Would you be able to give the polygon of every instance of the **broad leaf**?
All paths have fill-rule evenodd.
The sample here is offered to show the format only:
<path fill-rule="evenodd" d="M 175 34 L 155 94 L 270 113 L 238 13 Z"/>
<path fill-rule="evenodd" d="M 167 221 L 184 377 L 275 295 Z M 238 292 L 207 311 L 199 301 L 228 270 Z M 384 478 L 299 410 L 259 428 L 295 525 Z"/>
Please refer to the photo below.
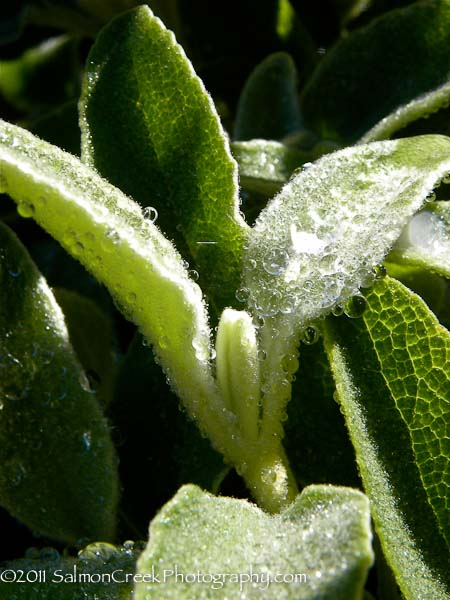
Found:
<path fill-rule="evenodd" d="M 123 545 L 118 547 L 105 543 L 93 543 L 79 551 L 77 558 L 60 555 L 56 549 L 46 548 L 39 550 L 35 548 L 28 549 L 25 558 L 4 562 L 0 568 L 0 600 L 24 600 L 57 598 L 63 600 L 99 599 L 104 600 L 128 600 L 132 599 L 133 579 L 136 561 L 142 548 L 140 544 L 135 544 L 131 541 L 126 541 Z M 13 581 L 11 577 L 15 573 L 23 582 Z"/>
<path fill-rule="evenodd" d="M 44 279 L 37 270 L 19 241 L 4 225 L 0 230 L 0 503 L 21 521 L 40 534 L 72 544 L 80 538 L 111 540 L 114 535 L 118 485 L 115 454 L 108 427 L 70 344 L 63 315 Z"/>
<path fill-rule="evenodd" d="M 136 323 L 151 344 L 172 385 L 182 399 L 189 412 L 214 440 L 215 445 L 234 463 L 238 462 L 240 439 L 231 437 L 234 427 L 231 414 L 225 408 L 214 383 L 210 369 L 210 333 L 200 288 L 190 279 L 181 259 L 172 245 L 149 219 L 144 218 L 138 205 L 125 196 L 74 157 L 36 138 L 31 133 L 1 121 L 0 128 L 0 165 L 2 177 L 1 187 L 18 203 L 19 214 L 31 216 L 94 274 L 98 280 L 106 285 L 124 314 Z"/>
<path fill-rule="evenodd" d="M 306 122 L 323 137 L 339 141 L 353 142 L 363 136 L 363 142 L 386 138 L 405 125 L 448 104 L 450 96 L 448 37 L 450 33 L 450 4 L 445 0 L 430 0 L 425 2 L 414 2 L 411 6 L 388 13 L 367 26 L 348 35 L 326 56 L 304 90 L 302 98 L 302 108 Z"/>
<path fill-rule="evenodd" d="M 279 140 L 291 133 L 301 128 L 302 121 L 300 113 L 297 85 L 297 74 L 295 65 L 291 57 L 285 53 L 276 53 L 269 56 L 256 67 L 250 75 L 241 93 L 237 109 L 234 131 L 234 139 L 239 140 L 249 140 L 257 138 L 262 138 L 270 140 Z"/>
<path fill-rule="evenodd" d="M 414 216 L 406 227 L 389 259 L 395 261 L 429 269 L 450 279 L 450 202 L 437 202 L 428 204 L 426 209 Z"/>
<path fill-rule="evenodd" d="M 361 600 L 365 578 L 372 559 L 368 504 L 366 498 L 357 490 L 327 486 L 313 486 L 306 488 L 293 504 L 280 515 L 270 517 L 254 505 L 242 500 L 212 497 L 193 486 L 184 486 L 151 523 L 149 544 L 138 562 L 137 574 L 154 573 L 160 577 L 160 582 L 145 581 L 136 585 L 135 600 L 200 598 L 211 599 L 229 598 L 268 599 L 316 600 L 331 597 L 336 600 Z M 285 577 L 285 583 L 276 583 L 273 579 L 278 574 Z M 175 575 L 174 567 L 186 579 L 184 584 Z"/>
<path fill-rule="evenodd" d="M 381 142 L 345 149 L 324 157 L 291 179 L 260 215 L 250 235 L 244 265 L 244 283 L 250 292 L 249 305 L 258 314 L 268 318 L 280 314 L 298 322 L 301 327 L 331 310 L 335 304 L 344 302 L 375 277 L 370 269 L 382 261 L 409 219 L 422 205 L 433 188 L 450 170 L 450 139 L 440 136 L 423 136 L 396 141 Z"/>
<path fill-rule="evenodd" d="M 237 169 L 229 150 L 228 143 L 212 101 L 176 39 L 151 12 L 147 7 L 143 6 L 115 19 L 99 36 L 88 60 L 81 105 L 81 121 L 83 132 L 82 152 L 84 161 L 95 168 L 106 178 L 145 207 L 150 205 L 156 208 L 161 229 L 171 238 L 176 240 L 181 250 L 194 258 L 203 287 L 224 306 L 235 303 L 234 292 L 238 285 L 243 241 L 248 229 L 238 211 Z"/>
<path fill-rule="evenodd" d="M 330 312 L 332 308 L 354 298 L 346 311 L 354 313 L 363 302 L 358 295 L 360 287 L 370 285 L 376 277 L 376 268 L 399 236 L 408 219 L 419 209 L 432 189 L 450 170 L 450 139 L 439 136 L 424 136 L 403 140 L 376 143 L 345 149 L 326 156 L 293 177 L 261 213 L 250 235 L 244 260 L 243 289 L 247 290 L 250 310 L 265 323 L 260 330 L 261 348 L 267 358 L 262 364 L 263 414 L 262 435 L 269 441 L 275 431 L 281 437 L 281 422 L 290 393 L 290 382 L 294 373 L 284 368 L 283 361 L 296 355 L 298 336 L 308 332 L 307 328 L 312 321 Z"/>
<path fill-rule="evenodd" d="M 372 513 L 385 555 L 406 598 L 450 598 L 450 555 L 444 536 L 448 537 L 449 462 L 448 427 L 450 380 L 447 373 L 450 342 L 450 335 L 436 320 L 421 299 L 393 279 L 377 283 L 367 297 L 368 304 L 362 319 L 335 319 L 325 327 L 325 341 L 337 387 L 338 396 L 355 450 L 364 487 L 371 501 Z"/>

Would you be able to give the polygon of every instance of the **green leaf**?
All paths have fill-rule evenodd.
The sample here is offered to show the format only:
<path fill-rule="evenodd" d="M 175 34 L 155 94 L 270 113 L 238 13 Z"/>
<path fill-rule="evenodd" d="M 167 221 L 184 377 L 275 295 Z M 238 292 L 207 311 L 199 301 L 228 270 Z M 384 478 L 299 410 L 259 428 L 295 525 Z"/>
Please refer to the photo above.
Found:
<path fill-rule="evenodd" d="M 69 334 L 70 341 L 81 364 L 88 378 L 92 390 L 96 392 L 103 405 L 108 405 L 112 397 L 116 373 L 117 359 L 114 352 L 116 344 L 112 320 L 91 300 L 75 292 L 61 288 L 53 289 L 56 300 L 63 311 Z"/>
<path fill-rule="evenodd" d="M 16 126 L 0 122 L 0 164 L 2 179 L 1 185 L 17 203 L 20 215 L 31 216 L 93 273 L 98 280 L 106 285 L 123 313 L 135 322 L 150 343 L 172 386 L 182 400 L 190 415 L 209 436 L 216 447 L 234 464 L 240 464 L 245 453 L 245 441 L 236 431 L 234 416 L 226 408 L 211 373 L 210 330 L 200 288 L 189 276 L 181 258 L 172 245 L 149 219 L 144 219 L 140 207 L 74 157 L 43 141 Z"/>
<path fill-rule="evenodd" d="M 260 347 L 267 357 L 261 368 L 263 392 L 262 407 L 263 412 L 262 435 L 268 442 L 274 434 L 282 436 L 281 422 L 290 393 L 290 383 L 294 373 L 286 370 L 282 362 L 296 355 L 298 339 L 303 333 L 315 335 L 314 331 L 306 331 L 311 322 L 328 313 L 335 307 L 356 296 L 355 304 L 362 301 L 358 299 L 359 287 L 372 284 L 376 276 L 375 266 L 383 260 L 410 217 L 419 209 L 432 189 L 450 170 L 450 139 L 439 136 L 424 136 L 403 140 L 380 142 L 345 149 L 326 156 L 294 176 L 261 213 L 249 237 L 247 250 L 244 257 L 243 286 L 247 291 L 249 311 L 265 322 L 260 329 Z"/>
<path fill-rule="evenodd" d="M 265 317 L 279 316 L 296 322 L 303 328 L 311 321 L 329 312 L 335 304 L 344 302 L 375 277 L 370 268 L 381 262 L 409 219 L 422 205 L 433 188 L 450 170 L 450 139 L 440 136 L 422 136 L 416 138 L 376 143 L 344 149 L 324 157 L 291 179 L 260 215 L 250 235 L 244 262 L 244 284 L 250 291 L 249 305 L 254 312 Z"/>
<path fill-rule="evenodd" d="M 161 228 L 171 238 L 176 240 L 181 251 L 193 257 L 203 287 L 223 306 L 235 304 L 234 292 L 238 286 L 242 249 L 247 229 L 238 209 L 237 169 L 212 101 L 176 39 L 151 12 L 147 7 L 143 6 L 117 18 L 101 32 L 89 57 L 81 105 L 81 121 L 83 133 L 82 153 L 84 161 L 142 205 L 156 207 Z"/>
<path fill-rule="evenodd" d="M 427 205 L 425 209 L 413 217 L 406 227 L 394 250 L 389 257 L 389 260 L 429 269 L 445 277 L 450 278 L 450 202 L 434 202 Z"/>
<path fill-rule="evenodd" d="M 65 35 L 47 40 L 36 47 L 29 49 L 18 59 L 0 61 L 0 93 L 7 102 L 22 111 L 41 111 L 47 108 L 60 104 L 77 96 L 79 92 L 78 81 L 80 67 L 77 56 L 78 43 Z"/>
<path fill-rule="evenodd" d="M 184 486 L 151 523 L 149 544 L 138 562 L 137 574 L 151 573 L 153 568 L 161 577 L 161 583 L 138 582 L 135 589 L 136 600 L 150 600 L 154 598 L 177 599 L 200 597 L 207 599 L 222 598 L 241 598 L 244 593 L 249 600 L 271 598 L 317 600 L 328 597 L 338 600 L 361 599 L 367 570 L 372 561 L 371 538 L 367 499 L 357 490 L 327 486 L 312 486 L 305 489 L 295 502 L 280 515 L 269 516 L 247 501 L 214 497 L 193 486 Z M 283 574 L 290 583 L 269 583 L 268 578 Z M 174 566 L 187 579 L 185 584 L 175 578 Z M 195 573 L 200 578 L 199 572 L 204 577 L 203 582 L 195 581 Z M 251 583 L 249 578 L 252 571 L 254 577 Z"/>
<path fill-rule="evenodd" d="M 450 4 L 445 0 L 430 0 L 426 2 L 414 2 L 411 6 L 390 12 L 366 26 L 348 35 L 328 53 L 305 88 L 302 97 L 302 106 L 305 122 L 323 137 L 339 141 L 353 142 L 361 138 L 365 142 L 386 138 L 409 123 L 448 104 L 450 97 L 448 38 L 450 30 Z"/>
<path fill-rule="evenodd" d="M 325 327 L 325 343 L 336 383 L 338 395 L 356 453 L 358 464 L 365 489 L 370 499 L 373 519 L 387 560 L 394 572 L 403 594 L 409 600 L 420 598 L 450 598 L 450 555 L 444 536 L 448 538 L 449 454 L 446 421 L 450 383 L 447 370 L 450 341 L 450 334 L 440 325 L 421 299 L 394 280 L 387 279 L 376 284 L 367 297 L 367 307 L 362 319 L 335 319 Z"/>
<path fill-rule="evenodd" d="M 117 547 L 110 544 L 100 542 L 91 544 L 79 551 L 78 558 L 59 555 L 58 551 L 52 548 L 44 548 L 40 551 L 34 548 L 27 550 L 26 557 L 11 561 L 4 562 L 0 568 L 0 600 L 21 600 L 56 598 L 60 600 L 75 600 L 101 598 L 101 600 L 130 600 L 132 592 L 135 564 L 141 550 L 141 545 L 128 541 L 122 546 Z M 11 582 L 11 572 L 17 573 L 17 579 L 22 572 L 22 582 Z"/>
<path fill-rule="evenodd" d="M 44 279 L 37 270 L 23 247 L 14 235 L 3 224 L 0 228 L 0 466 L 0 503 L 17 518 L 38 533 L 62 541 L 72 543 L 81 538 L 110 540 L 114 535 L 118 485 L 115 454 L 107 424 L 70 345 L 63 315 Z"/>
<path fill-rule="evenodd" d="M 270 140 L 278 140 L 300 129 L 302 124 L 297 87 L 297 74 L 294 62 L 288 54 L 280 52 L 269 56 L 256 67 L 250 75 L 242 91 L 238 104 L 233 137 L 237 140 L 249 140 L 257 138 L 262 138 Z"/>
<path fill-rule="evenodd" d="M 263 140 L 258 139 L 244 142 L 232 142 L 231 149 L 234 157 L 238 163 L 240 185 L 246 190 L 272 196 L 279 191 L 283 184 L 287 182 L 294 170 L 310 159 L 310 154 L 275 141 Z"/>
<path fill-rule="evenodd" d="M 119 474 L 123 488 L 120 506 L 126 517 L 126 525 L 131 524 L 139 534 L 139 539 L 145 537 L 149 521 L 161 506 L 173 496 L 182 484 L 194 483 L 214 493 L 228 469 L 223 461 L 223 457 L 212 448 L 209 440 L 204 437 L 180 405 L 179 400 L 170 388 L 162 371 L 149 348 L 145 346 L 141 335 L 136 335 L 123 361 L 117 377 L 115 397 L 108 411 L 120 449 Z M 148 487 L 142 488 L 142 474 L 153 483 Z"/>

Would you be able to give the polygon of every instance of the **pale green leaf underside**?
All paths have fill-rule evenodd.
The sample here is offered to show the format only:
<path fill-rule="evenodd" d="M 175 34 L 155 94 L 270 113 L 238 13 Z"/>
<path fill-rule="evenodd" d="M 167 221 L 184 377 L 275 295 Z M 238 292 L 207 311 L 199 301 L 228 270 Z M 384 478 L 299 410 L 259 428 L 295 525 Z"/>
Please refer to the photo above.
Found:
<path fill-rule="evenodd" d="M 168 576 L 165 582 L 136 584 L 136 600 L 199 598 L 208 599 L 239 599 L 245 596 L 249 599 L 316 600 L 331 597 L 335 600 L 361 600 L 367 571 L 372 561 L 371 539 L 368 502 L 364 495 L 354 489 L 329 486 L 313 486 L 306 488 L 291 506 L 279 515 L 269 516 L 247 501 L 210 496 L 194 486 L 184 486 L 151 523 L 149 544 L 139 560 L 137 573 L 150 573 L 153 564 L 159 573 L 178 567 L 178 571 L 185 574 L 200 573 L 207 575 L 250 573 L 281 574 L 306 574 L 306 583 L 243 584 L 242 590 L 238 581 L 227 580 L 213 589 L 211 582 L 183 584 Z"/>
<path fill-rule="evenodd" d="M 381 262 L 409 219 L 422 205 L 428 193 L 450 170 L 450 139 L 440 136 L 422 136 L 403 140 L 380 142 L 345 149 L 323 157 L 307 169 L 293 177 L 260 215 L 250 235 L 244 262 L 244 284 L 250 291 L 249 306 L 258 315 L 294 320 L 300 328 L 327 312 L 337 303 L 343 302 L 358 291 L 359 287 L 373 281 L 372 267 Z"/>
<path fill-rule="evenodd" d="M 450 202 L 434 202 L 427 205 L 425 209 L 413 217 L 406 227 L 394 250 L 391 254 L 390 259 L 395 261 L 409 264 L 414 266 L 427 268 L 445 277 L 450 278 Z"/>
<path fill-rule="evenodd" d="M 158 223 L 168 238 L 175 239 L 181 252 L 189 251 L 200 274 L 202 285 L 219 304 L 225 306 L 235 302 L 234 293 L 239 281 L 242 247 L 248 228 L 239 212 L 238 201 L 237 166 L 231 155 L 228 142 L 212 100 L 175 37 L 145 5 L 117 17 L 101 32 L 88 58 L 82 96 L 80 104 L 83 160 L 109 181 L 144 206 L 155 206 L 159 214 Z"/>
<path fill-rule="evenodd" d="M 26 211 L 102 282 L 108 287 L 125 315 L 135 322 L 153 346 L 172 384 L 182 397 L 191 415 L 196 415 L 201 425 L 208 421 L 209 431 L 216 429 L 216 438 L 219 448 L 228 424 L 228 413 L 223 410 L 209 369 L 210 345 L 207 316 L 200 288 L 189 277 L 180 257 L 172 245 L 149 220 L 144 219 L 139 206 L 75 158 L 15 126 L 2 122 L 0 130 L 0 161 L 2 189 L 18 202 L 21 212 Z"/>
<path fill-rule="evenodd" d="M 372 513 L 385 555 L 407 600 L 421 598 L 450 598 L 450 577 L 448 547 L 442 535 L 448 536 L 449 461 L 448 424 L 450 381 L 448 374 L 450 339 L 448 332 L 440 325 L 421 299 L 395 280 L 388 279 L 377 283 L 367 297 L 368 305 L 363 318 L 351 321 L 343 319 L 329 321 L 325 329 L 325 344 L 336 383 L 338 395 L 355 450 L 364 487 L 371 501 Z"/>
<path fill-rule="evenodd" d="M 116 457 L 108 425 L 72 348 L 63 314 L 46 282 L 15 235 L 4 225 L 0 223 L 0 505 L 35 532 L 68 543 L 75 543 L 79 538 L 111 540 L 115 536 L 116 512 L 119 491 Z"/>

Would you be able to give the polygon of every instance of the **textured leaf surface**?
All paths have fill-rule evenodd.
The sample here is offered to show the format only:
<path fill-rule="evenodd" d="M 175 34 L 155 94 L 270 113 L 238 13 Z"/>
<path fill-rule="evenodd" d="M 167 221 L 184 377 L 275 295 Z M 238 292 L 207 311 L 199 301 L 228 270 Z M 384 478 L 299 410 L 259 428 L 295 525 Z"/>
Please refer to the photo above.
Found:
<path fill-rule="evenodd" d="M 244 284 L 250 291 L 249 305 L 256 313 L 268 317 L 281 314 L 280 318 L 296 320 L 303 327 L 310 321 L 330 311 L 331 307 L 357 293 L 360 286 L 373 280 L 372 267 L 380 263 L 400 234 L 407 221 L 422 205 L 427 195 L 450 169 L 450 139 L 439 136 L 423 136 L 415 138 L 377 143 L 345 149 L 324 157 L 291 179 L 258 218 L 250 236 L 244 264 Z"/>
<path fill-rule="evenodd" d="M 416 2 L 406 8 L 390 12 L 366 27 L 352 33 L 337 45 L 324 59 L 304 91 L 302 105 L 305 121 L 323 137 L 352 142 L 364 136 L 363 141 L 369 141 L 385 138 L 408 123 L 448 104 L 450 97 L 448 37 L 450 32 L 450 4 L 445 0 L 430 0 L 422 2 Z"/>
<path fill-rule="evenodd" d="M 234 139 L 239 140 L 249 140 L 257 138 L 262 138 L 270 140 L 278 140 L 301 128 L 302 119 L 301 119 L 297 86 L 297 74 L 295 64 L 291 57 L 285 53 L 279 52 L 269 56 L 256 67 L 250 75 L 242 91 L 238 104 L 234 132 Z"/>
<path fill-rule="evenodd" d="M 331 596 L 336 600 L 361 599 L 367 570 L 372 561 L 371 539 L 367 499 L 357 490 L 327 486 L 313 486 L 306 488 L 293 504 L 280 515 L 271 517 L 246 501 L 214 497 L 193 486 L 184 486 L 151 523 L 149 544 L 139 560 L 137 573 L 152 573 L 152 568 L 163 575 L 164 569 L 173 570 L 176 564 L 180 573 L 220 577 L 226 573 L 236 575 L 234 581 L 224 577 L 215 585 L 208 578 L 205 583 L 182 583 L 168 574 L 164 583 L 137 583 L 135 594 L 137 600 L 150 600 L 154 598 L 177 599 L 197 597 L 239 599 L 244 596 L 249 599 L 273 598 L 303 600 L 317 600 Z M 268 576 L 278 574 L 306 574 L 306 580 L 301 583 L 267 583 Z M 251 570 L 256 574 L 264 574 L 266 583 L 239 583 L 239 574 L 246 575 Z"/>
<path fill-rule="evenodd" d="M 414 216 L 406 227 L 394 251 L 391 255 L 391 260 L 401 261 L 415 266 L 427 268 L 450 279 L 450 202 L 437 202 L 428 204 L 426 209 Z"/>
<path fill-rule="evenodd" d="M 133 586 L 132 579 L 136 561 L 142 548 L 140 544 L 128 541 L 119 547 L 104 543 L 93 543 L 80 551 L 77 558 L 61 556 L 55 549 L 45 548 L 40 551 L 33 548 L 28 549 L 26 558 L 4 562 L 0 568 L 0 600 L 26 600 L 58 598 L 60 600 L 75 600 L 101 598 L 101 600 L 130 600 Z M 23 571 L 22 582 L 11 582 L 11 572 L 19 574 Z M 97 580 L 101 577 L 105 578 L 103 583 Z"/>
<path fill-rule="evenodd" d="M 385 555 L 406 598 L 450 598 L 449 550 L 443 536 L 448 536 L 448 495 L 449 491 L 448 422 L 450 381 L 448 377 L 449 334 L 436 320 L 421 299 L 393 279 L 377 283 L 368 296 L 368 306 L 362 319 L 328 321 L 325 339 L 340 401 L 355 450 L 364 487 L 371 501 L 372 513 Z"/>
<path fill-rule="evenodd" d="M 247 228 L 238 210 L 237 167 L 230 153 L 227 141 L 212 101 L 175 38 L 151 12 L 143 6 L 114 20 L 100 35 L 89 57 L 81 107 L 84 161 L 95 168 L 107 179 L 142 205 L 157 207 L 161 229 L 171 238 L 176 240 L 181 252 L 186 253 L 186 245 L 200 273 L 202 285 L 214 297 L 220 296 L 223 306 L 235 303 L 234 294 L 239 278 L 242 247 Z"/>
<path fill-rule="evenodd" d="M 174 388 L 178 391 L 191 415 L 195 415 L 201 425 L 206 426 L 220 448 L 228 444 L 232 416 L 224 408 L 213 381 L 209 365 L 210 351 L 209 328 L 200 288 L 189 277 L 180 257 L 172 245 L 149 219 L 144 218 L 138 205 L 125 196 L 74 157 L 36 138 L 32 134 L 2 121 L 0 129 L 0 165 L 2 177 L 1 185 L 18 203 L 19 213 L 31 216 L 40 224 L 103 283 L 107 286 L 124 314 L 136 323 L 150 342 Z"/>
<path fill-rule="evenodd" d="M 0 503 L 33 530 L 48 537 L 71 543 L 81 538 L 110 539 L 114 536 L 118 485 L 115 455 L 107 424 L 70 345 L 63 315 L 46 283 L 17 239 L 6 227 L 1 226 L 0 234 Z"/>

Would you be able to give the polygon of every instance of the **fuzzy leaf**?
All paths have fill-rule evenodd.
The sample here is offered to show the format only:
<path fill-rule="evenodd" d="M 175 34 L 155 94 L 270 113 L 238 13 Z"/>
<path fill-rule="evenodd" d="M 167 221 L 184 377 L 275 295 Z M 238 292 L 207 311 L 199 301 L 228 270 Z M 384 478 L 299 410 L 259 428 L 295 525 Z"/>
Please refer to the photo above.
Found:
<path fill-rule="evenodd" d="M 257 138 L 264 138 L 270 140 L 279 140 L 287 135 L 300 129 L 302 121 L 300 113 L 297 85 L 297 74 L 295 64 L 291 57 L 286 53 L 280 52 L 269 56 L 252 71 L 243 89 L 238 104 L 234 132 L 234 139 L 239 140 L 249 140 Z"/>
<path fill-rule="evenodd" d="M 96 278 L 107 286 L 124 314 L 136 323 L 153 347 L 172 385 L 183 399 L 188 410 L 209 433 L 221 450 L 228 444 L 232 416 L 226 411 L 216 389 L 210 370 L 210 333 L 200 288 L 189 277 L 180 257 L 172 245 L 149 219 L 144 219 L 139 206 L 74 157 L 36 138 L 32 134 L 5 122 L 0 122 L 0 164 L 2 179 L 0 186 L 17 202 L 20 214 L 31 216 L 93 273 Z M 234 455 L 229 460 L 238 460 Z"/>
<path fill-rule="evenodd" d="M 364 487 L 371 501 L 372 513 L 385 556 L 395 574 L 403 594 L 409 600 L 420 598 L 450 598 L 450 555 L 444 537 L 449 537 L 448 506 L 450 493 L 448 431 L 450 380 L 447 372 L 450 348 L 450 335 L 436 320 L 421 299 L 398 282 L 389 279 L 377 283 L 367 297 L 368 304 L 362 319 L 335 319 L 325 327 L 325 341 L 337 387 L 338 395 L 355 450 Z"/>
<path fill-rule="evenodd" d="M 381 262 L 399 236 L 407 221 L 422 205 L 433 188 L 450 170 L 450 139 L 440 136 L 422 136 L 416 138 L 376 143 L 344 149 L 324 157 L 291 179 L 260 215 L 251 233 L 244 263 L 244 284 L 250 291 L 250 307 L 260 315 L 270 317 L 276 315 L 296 321 L 300 327 L 328 312 L 337 303 L 343 302 L 372 280 L 371 268 Z"/>
<path fill-rule="evenodd" d="M 406 263 L 418 267 L 427 268 L 445 277 L 450 278 L 450 202 L 435 202 L 427 205 L 426 209 L 414 216 L 406 227 L 389 259 L 397 262 Z"/>
<path fill-rule="evenodd" d="M 115 454 L 108 427 L 70 344 L 63 315 L 45 281 L 14 234 L 2 224 L 0 233 L 0 503 L 33 530 L 48 537 L 70 543 L 82 538 L 111 540 L 114 535 L 118 485 Z"/>
<path fill-rule="evenodd" d="M 161 583 L 137 583 L 135 591 L 136 600 L 149 600 L 163 597 L 167 600 L 200 597 L 205 599 L 242 598 L 243 594 L 250 600 L 276 597 L 281 600 L 318 600 L 325 597 L 341 600 L 361 599 L 367 570 L 372 561 L 371 539 L 367 499 L 357 490 L 327 486 L 313 486 L 306 488 L 293 504 L 280 515 L 269 516 L 247 501 L 215 497 L 205 493 L 195 486 L 184 486 L 151 523 L 149 544 L 138 562 L 137 573 L 152 573 L 152 565 L 161 576 Z M 278 574 L 306 575 L 306 580 L 301 583 L 267 583 L 267 577 Z M 179 573 L 186 575 L 200 572 L 206 577 L 206 583 L 181 583 L 175 580 L 173 569 L 175 564 Z M 251 569 L 256 574 L 266 577 L 266 583 L 239 582 L 239 574 L 247 575 Z M 208 576 L 220 577 L 224 573 L 235 574 L 234 580 L 229 576 L 214 584 Z M 166 578 L 163 582 L 163 573 L 166 568 Z"/>
<path fill-rule="evenodd" d="M 173 36 L 145 5 L 117 18 L 102 31 L 88 59 L 81 106 L 81 123 L 83 132 L 82 155 L 85 162 L 96 169 L 107 179 L 144 206 L 157 207 L 160 227 L 171 239 L 175 239 L 182 252 L 193 257 L 204 288 L 224 306 L 235 303 L 234 292 L 238 285 L 243 241 L 248 229 L 238 211 L 237 169 L 213 103 L 182 49 Z"/>
<path fill-rule="evenodd" d="M 414 2 L 411 6 L 390 12 L 361 29 L 355 31 L 346 37 L 327 54 L 303 92 L 302 105 L 305 121 L 323 137 L 339 141 L 353 142 L 364 136 L 362 141 L 366 142 L 386 138 L 409 123 L 448 104 L 450 96 L 448 37 L 450 32 L 450 4 L 445 0 L 429 0 L 422 2 Z"/>

